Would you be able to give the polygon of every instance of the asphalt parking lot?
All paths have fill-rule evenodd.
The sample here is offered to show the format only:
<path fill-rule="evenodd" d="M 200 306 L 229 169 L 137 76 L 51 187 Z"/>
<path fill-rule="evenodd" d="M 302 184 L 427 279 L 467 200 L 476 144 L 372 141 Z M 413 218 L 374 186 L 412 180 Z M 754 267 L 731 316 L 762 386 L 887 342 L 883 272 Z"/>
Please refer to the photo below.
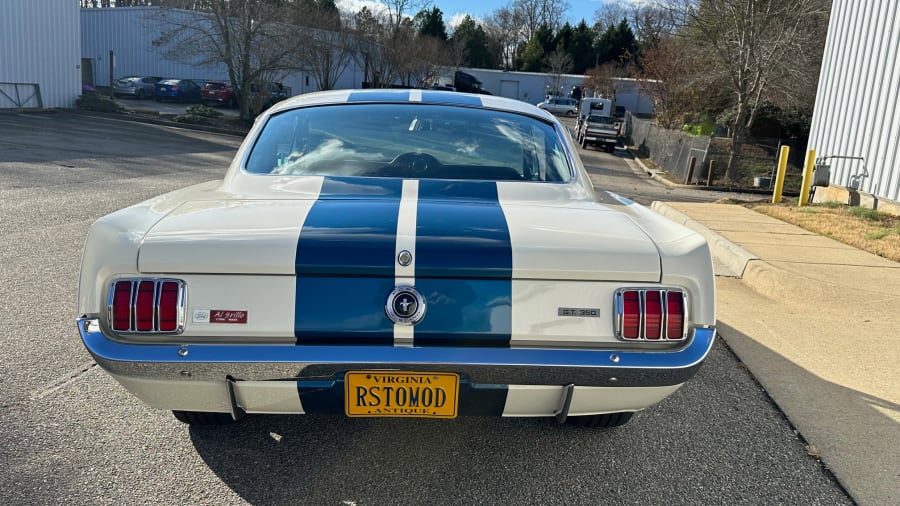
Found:
<path fill-rule="evenodd" d="M 462 418 L 450 420 L 353 419 L 321 416 L 253 417 L 229 427 L 188 428 L 166 412 L 146 408 L 92 363 L 79 340 L 75 325 L 75 294 L 83 239 L 90 224 L 104 214 L 171 190 L 221 177 L 241 138 L 64 112 L 56 114 L 0 113 L 0 258 L 3 268 L 0 283 L 0 325 L 9 330 L 0 337 L 4 368 L 0 380 L 0 456 L 0 502 L 12 504 L 410 504 L 600 504 L 853 504 L 742 365 L 719 340 L 698 375 L 673 396 L 637 416 L 627 426 L 607 431 L 572 427 L 541 419 Z M 583 155 L 593 180 L 639 202 L 679 196 L 636 173 L 619 150 L 613 155 L 593 150 Z M 717 200 L 718 194 L 693 192 L 683 198 Z"/>

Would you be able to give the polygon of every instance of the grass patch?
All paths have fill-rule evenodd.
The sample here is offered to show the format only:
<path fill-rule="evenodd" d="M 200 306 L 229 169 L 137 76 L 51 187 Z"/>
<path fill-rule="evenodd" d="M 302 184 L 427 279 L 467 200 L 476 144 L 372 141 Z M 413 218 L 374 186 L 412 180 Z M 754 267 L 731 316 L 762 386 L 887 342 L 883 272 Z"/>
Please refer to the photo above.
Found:
<path fill-rule="evenodd" d="M 849 207 L 849 213 L 853 216 L 864 219 L 872 221 L 881 221 L 880 213 L 873 209 L 858 207 Z"/>
<path fill-rule="evenodd" d="M 877 212 L 871 209 L 847 206 L 843 204 L 829 202 L 801 208 L 791 204 L 747 203 L 746 206 L 759 212 L 796 225 L 813 232 L 900 263 L 900 216 Z"/>

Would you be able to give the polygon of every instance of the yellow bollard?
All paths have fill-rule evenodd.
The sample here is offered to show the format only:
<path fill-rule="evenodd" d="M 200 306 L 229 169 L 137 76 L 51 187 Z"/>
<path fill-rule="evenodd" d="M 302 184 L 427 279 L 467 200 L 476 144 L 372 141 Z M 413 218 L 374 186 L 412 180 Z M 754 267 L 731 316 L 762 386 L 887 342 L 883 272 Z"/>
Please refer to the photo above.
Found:
<path fill-rule="evenodd" d="M 790 149 L 789 146 L 782 146 L 780 150 L 777 173 L 776 178 L 772 200 L 773 205 L 781 202 L 782 198 L 782 193 L 789 153 Z"/>
<path fill-rule="evenodd" d="M 811 187 L 814 166 L 816 154 L 815 150 L 811 149 L 807 152 L 804 164 L 804 169 L 800 196 L 798 204 L 800 207 L 808 205 Z"/>

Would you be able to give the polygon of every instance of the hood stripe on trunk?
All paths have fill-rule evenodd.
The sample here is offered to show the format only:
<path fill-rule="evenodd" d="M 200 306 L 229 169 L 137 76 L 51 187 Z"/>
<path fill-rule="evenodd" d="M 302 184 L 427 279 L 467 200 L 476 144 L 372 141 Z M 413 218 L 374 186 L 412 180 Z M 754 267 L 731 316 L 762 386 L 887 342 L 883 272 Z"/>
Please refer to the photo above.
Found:
<path fill-rule="evenodd" d="M 302 226 L 296 250 L 295 336 L 298 344 L 393 344 L 393 325 L 384 312 L 385 299 L 394 287 L 394 262 L 402 180 L 325 177 L 319 198 L 311 208 Z"/>
<path fill-rule="evenodd" d="M 398 346 L 475 346 L 508 347 L 511 339 L 512 255 L 509 231 L 494 182 L 474 181 L 400 180 L 326 177 L 319 198 L 310 210 L 300 232 L 296 256 L 297 287 L 295 313 L 295 334 L 298 344 L 390 344 Z M 397 284 L 413 284 L 427 300 L 426 316 L 415 326 L 398 329 L 384 314 L 385 299 Z M 397 255 L 403 248 L 412 252 L 415 263 L 406 269 L 397 267 Z"/>
<path fill-rule="evenodd" d="M 507 222 L 499 202 L 496 183 L 484 181 L 421 180 L 419 186 L 419 198 L 417 212 L 416 248 L 417 252 L 416 278 L 431 277 L 499 278 L 512 279 L 512 252 Z M 471 205 L 460 206 L 460 202 Z"/>
<path fill-rule="evenodd" d="M 507 223 L 498 198 L 496 182 L 423 180 L 419 184 L 416 235 L 416 285 L 427 301 L 426 315 L 414 329 L 415 346 L 475 346 L 508 347 L 511 335 L 512 251 Z M 471 205 L 460 206 L 460 201 Z"/>

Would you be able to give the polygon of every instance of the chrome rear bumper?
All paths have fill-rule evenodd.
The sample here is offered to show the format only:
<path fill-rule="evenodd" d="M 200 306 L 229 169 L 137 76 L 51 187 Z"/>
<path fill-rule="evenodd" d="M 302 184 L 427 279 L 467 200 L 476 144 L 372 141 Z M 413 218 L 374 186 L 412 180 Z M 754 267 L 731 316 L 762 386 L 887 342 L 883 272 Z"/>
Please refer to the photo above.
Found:
<path fill-rule="evenodd" d="M 133 344 L 116 341 L 103 334 L 96 319 L 80 318 L 77 325 L 84 344 L 99 366 L 118 379 L 153 380 L 168 382 L 224 381 L 227 376 L 249 381 L 286 380 L 328 380 L 348 370 L 380 369 L 457 372 L 474 384 L 569 385 L 604 387 L 643 387 L 679 385 L 694 375 L 711 348 L 715 337 L 715 328 L 697 328 L 684 346 L 673 350 L 647 351 L 517 348 L 396 347 L 384 346 L 308 346 L 285 344 L 250 345 L 246 344 Z"/>

